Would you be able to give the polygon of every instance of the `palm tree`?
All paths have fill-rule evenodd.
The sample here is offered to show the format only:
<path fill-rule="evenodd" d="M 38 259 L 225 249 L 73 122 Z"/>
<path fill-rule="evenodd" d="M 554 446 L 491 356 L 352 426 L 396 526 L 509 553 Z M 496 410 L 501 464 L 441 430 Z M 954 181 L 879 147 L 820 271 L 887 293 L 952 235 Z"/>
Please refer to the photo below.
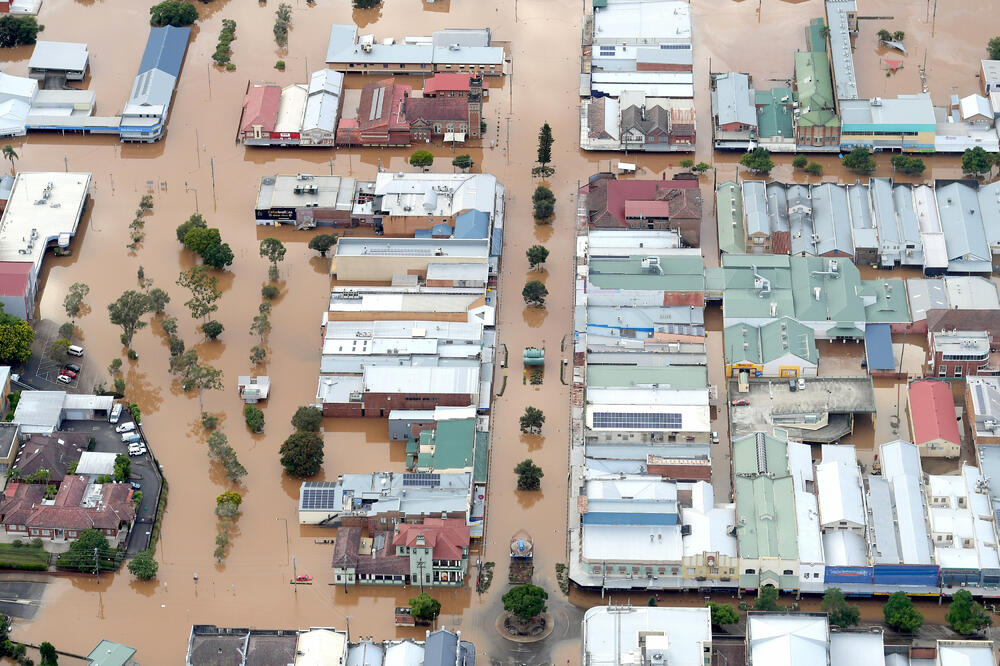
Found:
<path fill-rule="evenodd" d="M 8 144 L 3 147 L 2 152 L 3 157 L 11 162 L 12 173 L 14 169 L 14 161 L 18 159 L 18 155 L 10 144 Z"/>

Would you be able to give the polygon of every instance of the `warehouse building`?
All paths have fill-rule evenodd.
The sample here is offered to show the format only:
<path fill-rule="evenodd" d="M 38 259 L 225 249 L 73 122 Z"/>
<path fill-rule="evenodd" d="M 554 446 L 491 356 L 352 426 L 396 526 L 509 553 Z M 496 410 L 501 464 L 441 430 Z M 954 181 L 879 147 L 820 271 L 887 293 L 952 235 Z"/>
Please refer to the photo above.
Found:
<path fill-rule="evenodd" d="M 152 27 L 150 34 L 130 96 L 125 105 L 119 129 L 121 141 L 156 142 L 164 135 L 170 107 L 190 36 L 191 27 Z"/>

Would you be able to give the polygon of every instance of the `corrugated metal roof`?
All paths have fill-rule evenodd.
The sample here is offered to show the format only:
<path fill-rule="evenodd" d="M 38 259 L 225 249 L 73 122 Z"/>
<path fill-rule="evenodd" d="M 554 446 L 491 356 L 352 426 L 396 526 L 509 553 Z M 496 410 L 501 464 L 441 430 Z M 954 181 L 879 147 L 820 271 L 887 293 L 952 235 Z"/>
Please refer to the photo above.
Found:
<path fill-rule="evenodd" d="M 746 180 L 742 182 L 742 196 L 746 230 L 748 237 L 757 234 L 763 234 L 768 237 L 771 232 L 769 220 L 767 214 L 767 204 L 765 192 L 765 186 L 762 181 Z"/>
<path fill-rule="evenodd" d="M 717 115 L 719 125 L 734 123 L 756 126 L 757 121 L 755 108 L 751 101 L 752 93 L 750 88 L 748 75 L 736 72 L 730 72 L 715 77 L 717 105 L 715 111 Z M 668 53 L 673 50 L 666 50 L 663 52 Z"/>
<path fill-rule="evenodd" d="M 176 78 L 179 75 L 190 35 L 191 27 L 181 27 L 166 26 L 151 28 L 149 37 L 140 64 L 138 72 L 140 75 L 154 69 L 158 69 Z"/>

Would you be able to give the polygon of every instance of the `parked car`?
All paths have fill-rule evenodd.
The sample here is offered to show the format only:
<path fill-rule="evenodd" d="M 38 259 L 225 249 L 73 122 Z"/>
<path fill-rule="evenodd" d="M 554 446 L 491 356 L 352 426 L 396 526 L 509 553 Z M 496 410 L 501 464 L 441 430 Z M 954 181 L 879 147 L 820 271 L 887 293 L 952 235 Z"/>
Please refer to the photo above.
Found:
<path fill-rule="evenodd" d="M 745 398 L 735 399 L 730 402 L 732 406 L 750 406 L 750 400 Z"/>
<path fill-rule="evenodd" d="M 132 481 L 134 482 L 130 482 L 131 487 L 135 490 L 141 490 L 142 485 L 138 482 Z"/>
<path fill-rule="evenodd" d="M 120 418 L 122 410 L 122 404 L 116 403 L 113 407 L 110 414 L 109 418 L 109 422 L 113 424 L 117 423 Z"/>
<path fill-rule="evenodd" d="M 77 364 L 71 363 L 66 363 L 63 367 L 64 369 L 72 371 L 78 373 L 81 371 L 81 367 Z"/>
<path fill-rule="evenodd" d="M 74 380 L 77 376 L 77 372 L 64 368 L 60 371 L 60 375 L 67 376 Z"/>
<path fill-rule="evenodd" d="M 131 448 L 128 450 L 128 454 L 130 457 L 134 457 L 142 455 L 146 453 L 147 449 L 143 446 L 138 448 Z"/>
<path fill-rule="evenodd" d="M 118 425 L 115 429 L 117 433 L 124 433 L 131 432 L 135 430 L 135 422 L 129 422 Z"/>
<path fill-rule="evenodd" d="M 805 379 L 801 377 L 797 379 L 797 385 L 799 390 L 804 390 L 806 385 Z"/>
<path fill-rule="evenodd" d="M 71 384 L 73 380 L 72 378 L 66 375 L 61 374 L 55 379 L 58 381 L 65 384 Z"/>
<path fill-rule="evenodd" d="M 122 442 L 127 443 L 137 442 L 141 441 L 140 435 L 135 432 L 128 432 L 121 435 Z"/>
<path fill-rule="evenodd" d="M 711 442 L 714 443 L 719 443 L 719 435 L 717 431 L 712 431 L 711 434 Z"/>
<path fill-rule="evenodd" d="M 791 378 L 788 382 L 789 390 L 792 391 L 796 391 L 797 389 L 797 383 L 795 378 Z"/>

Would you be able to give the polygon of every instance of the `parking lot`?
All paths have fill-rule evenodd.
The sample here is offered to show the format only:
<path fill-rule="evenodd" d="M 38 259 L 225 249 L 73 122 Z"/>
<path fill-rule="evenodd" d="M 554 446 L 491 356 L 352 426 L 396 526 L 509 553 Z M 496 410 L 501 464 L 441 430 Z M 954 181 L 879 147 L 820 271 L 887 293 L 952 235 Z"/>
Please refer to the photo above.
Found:
<path fill-rule="evenodd" d="M 128 546 L 128 553 L 130 557 L 142 550 L 147 546 L 155 515 L 160 486 L 160 478 L 154 469 L 155 463 L 149 453 L 131 457 L 131 480 L 141 484 L 142 498 Z M 65 431 L 87 433 L 96 439 L 93 451 L 117 453 L 128 455 L 127 445 L 122 442 L 120 434 L 115 431 L 115 426 L 132 421 L 130 413 L 125 408 L 117 425 L 104 421 L 64 421 L 61 429 Z"/>
<path fill-rule="evenodd" d="M 52 359 L 49 353 L 52 343 L 58 336 L 58 325 L 50 320 L 40 320 L 35 325 L 35 337 L 32 347 L 32 357 L 24 364 L 21 381 L 40 390 L 64 390 L 70 392 L 81 392 L 92 388 L 93 382 L 88 380 L 93 378 L 94 373 L 90 372 L 85 357 L 67 356 L 60 360 Z M 57 378 L 66 363 L 72 363 L 82 367 L 77 377 L 69 383 L 60 382 Z"/>

